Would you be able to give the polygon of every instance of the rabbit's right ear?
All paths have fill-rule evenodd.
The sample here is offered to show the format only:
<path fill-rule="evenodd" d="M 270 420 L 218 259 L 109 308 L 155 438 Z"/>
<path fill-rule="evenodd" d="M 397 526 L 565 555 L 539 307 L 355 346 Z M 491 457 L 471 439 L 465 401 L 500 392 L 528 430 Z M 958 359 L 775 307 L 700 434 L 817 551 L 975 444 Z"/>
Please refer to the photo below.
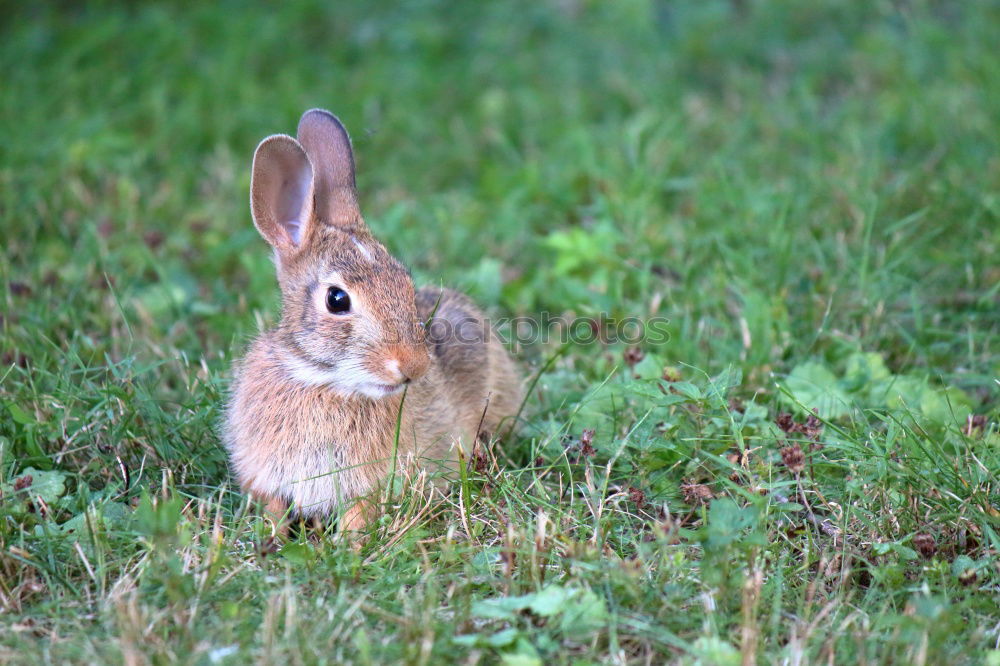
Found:
<path fill-rule="evenodd" d="M 307 154 L 314 167 L 316 217 L 324 223 L 352 232 L 367 231 L 358 206 L 355 181 L 355 167 L 351 143 L 348 133 L 338 118 L 328 111 L 321 109 L 312 109 L 302 114 L 297 131 L 297 139 Z"/>
<path fill-rule="evenodd" d="M 287 135 L 273 135 L 263 140 L 256 149 L 253 160 L 251 186 L 251 210 L 255 225 L 263 237 L 282 255 L 296 252 L 307 237 L 313 211 L 314 178 L 312 165 L 303 148 L 295 139 Z"/>

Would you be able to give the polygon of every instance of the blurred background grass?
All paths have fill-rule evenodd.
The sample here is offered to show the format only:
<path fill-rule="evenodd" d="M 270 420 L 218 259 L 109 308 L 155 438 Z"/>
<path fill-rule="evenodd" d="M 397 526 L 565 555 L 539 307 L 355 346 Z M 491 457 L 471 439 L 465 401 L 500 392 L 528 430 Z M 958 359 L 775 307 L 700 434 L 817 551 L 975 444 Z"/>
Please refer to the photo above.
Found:
<path fill-rule="evenodd" d="M 995 3 L 629 2 L 612 3 L 283 3 L 279 8 L 233 3 L 9 6 L 0 57 L 6 74 L 0 92 L 2 216 L 5 248 L 0 274 L 7 283 L 4 343 L 9 355 L 52 370 L 79 354 L 80 370 L 129 355 L 162 360 L 162 388 L 182 388 L 189 371 L 168 368 L 180 355 L 216 368 L 277 306 L 269 255 L 250 224 L 246 203 L 252 147 L 266 134 L 291 131 L 301 110 L 321 105 L 339 114 L 354 135 L 364 209 L 375 232 L 412 267 L 419 281 L 440 281 L 466 289 L 504 314 L 564 313 L 667 316 L 675 322 L 665 357 L 712 370 L 735 362 L 761 385 L 769 372 L 842 341 L 886 354 L 894 367 L 920 367 L 986 394 L 997 368 L 998 224 L 1000 72 L 994 46 L 998 22 Z M 580 370 L 592 380 L 607 370 L 592 348 L 581 355 Z M 753 343 L 744 349 L 740 320 Z"/>
<path fill-rule="evenodd" d="M 916 373 L 965 390 L 972 411 L 996 415 L 1000 366 L 1000 247 L 1000 7 L 994 2 L 588 1 L 543 2 L 185 3 L 0 4 L 0 234 L 2 398 L 11 417 L 0 424 L 6 475 L 30 464 L 73 471 L 94 489 L 118 479 L 117 457 L 156 484 L 161 465 L 189 488 L 215 488 L 228 477 L 214 431 L 230 360 L 261 324 L 275 320 L 279 305 L 268 251 L 252 226 L 247 205 L 251 151 L 269 133 L 292 132 L 302 110 L 320 105 L 338 114 L 353 135 L 363 211 L 377 236 L 411 267 L 418 282 L 440 282 L 465 289 L 498 315 L 557 313 L 668 317 L 672 340 L 647 352 L 655 363 L 743 373 L 743 396 L 774 396 L 773 378 L 812 358 L 835 366 L 852 352 L 877 352 L 894 372 Z M 558 362 L 531 410 L 528 433 L 511 451 L 515 461 L 533 459 L 532 435 L 571 420 L 577 401 L 622 362 L 621 347 L 575 347 Z M 520 350 L 528 372 L 552 346 Z"/>

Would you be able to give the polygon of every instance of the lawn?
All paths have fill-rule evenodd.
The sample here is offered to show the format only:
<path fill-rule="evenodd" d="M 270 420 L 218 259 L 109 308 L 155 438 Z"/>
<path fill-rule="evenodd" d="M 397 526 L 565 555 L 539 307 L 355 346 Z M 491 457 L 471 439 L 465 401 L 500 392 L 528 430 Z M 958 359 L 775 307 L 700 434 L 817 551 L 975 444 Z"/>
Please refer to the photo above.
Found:
<path fill-rule="evenodd" d="M 493 3 L 356 3 L 24 3 L 4 6 L 0 35 L 0 662 L 106 663 L 901 664 L 1000 664 L 1000 6 L 988 0 L 933 2 L 579 0 Z M 362 209 L 374 233 L 409 266 L 417 283 L 452 285 L 469 293 L 495 317 L 638 320 L 660 333 L 630 344 L 617 338 L 524 340 L 512 345 L 531 390 L 517 430 L 477 449 L 448 493 L 423 497 L 402 481 L 384 494 L 386 513 L 361 543 L 305 529 L 283 544 L 233 484 L 217 431 L 234 358 L 280 311 L 270 252 L 251 224 L 248 197 L 252 150 L 266 134 L 292 132 L 302 110 L 319 106 L 335 111 L 353 134 Z"/>

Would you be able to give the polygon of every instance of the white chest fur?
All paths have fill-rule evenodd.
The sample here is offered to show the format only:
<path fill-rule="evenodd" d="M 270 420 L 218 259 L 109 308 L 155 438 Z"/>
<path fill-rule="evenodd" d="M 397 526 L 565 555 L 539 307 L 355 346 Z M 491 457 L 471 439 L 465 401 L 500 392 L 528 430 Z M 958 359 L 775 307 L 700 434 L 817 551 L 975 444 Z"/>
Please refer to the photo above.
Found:
<path fill-rule="evenodd" d="M 249 489 L 264 496 L 281 498 L 291 501 L 294 511 L 302 516 L 329 515 L 342 510 L 352 499 L 368 492 L 371 488 L 365 487 L 365 476 L 344 461 L 342 444 L 330 444 L 299 451 L 294 454 L 262 456 L 250 451 L 231 451 L 236 474 Z"/>

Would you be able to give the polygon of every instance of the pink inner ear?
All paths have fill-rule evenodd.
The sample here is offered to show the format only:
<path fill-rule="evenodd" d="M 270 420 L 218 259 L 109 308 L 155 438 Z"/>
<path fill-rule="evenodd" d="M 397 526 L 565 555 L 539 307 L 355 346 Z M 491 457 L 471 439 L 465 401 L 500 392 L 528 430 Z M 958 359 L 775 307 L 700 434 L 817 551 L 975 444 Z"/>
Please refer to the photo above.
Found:
<path fill-rule="evenodd" d="M 301 235 L 302 223 L 296 219 L 291 220 L 282 221 L 282 225 L 290 237 L 293 243 L 297 245 L 301 242 Z"/>
<path fill-rule="evenodd" d="M 277 212 L 276 216 L 294 244 L 298 245 L 302 239 L 302 232 L 307 222 L 306 217 L 309 213 L 309 208 L 307 199 L 311 193 L 312 172 L 309 164 L 305 163 L 293 174 L 282 183 Z"/>

